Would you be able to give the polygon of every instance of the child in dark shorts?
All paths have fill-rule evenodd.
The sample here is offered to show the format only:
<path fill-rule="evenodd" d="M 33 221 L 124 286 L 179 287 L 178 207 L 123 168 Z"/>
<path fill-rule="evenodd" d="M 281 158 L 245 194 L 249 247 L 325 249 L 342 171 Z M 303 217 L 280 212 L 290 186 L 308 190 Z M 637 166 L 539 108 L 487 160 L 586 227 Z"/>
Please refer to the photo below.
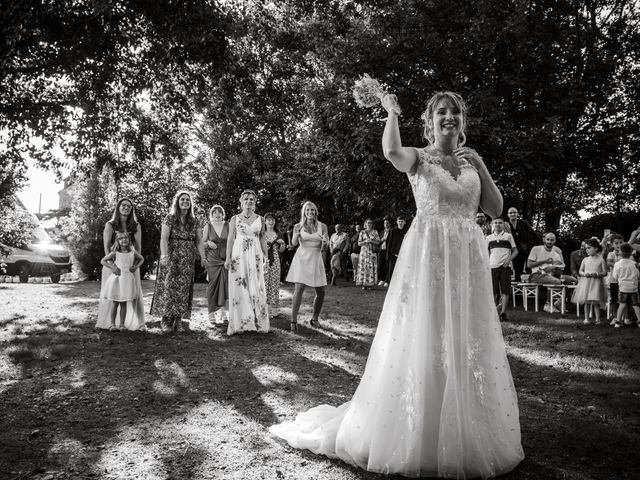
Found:
<path fill-rule="evenodd" d="M 615 263 L 611 276 L 611 282 L 617 282 L 619 291 L 618 296 L 618 308 L 616 322 L 614 326 L 619 329 L 623 324 L 623 317 L 627 310 L 627 305 L 630 304 L 634 311 L 637 319 L 640 319 L 640 303 L 638 289 L 640 274 L 636 265 L 635 261 L 631 259 L 632 247 L 627 243 L 623 243 L 620 247 L 620 253 L 622 258 Z M 640 326 L 640 320 L 637 325 Z"/>
<path fill-rule="evenodd" d="M 624 236 L 614 233 L 609 236 L 609 240 L 614 250 L 609 251 L 606 258 L 608 272 L 609 274 L 609 297 L 611 317 L 612 317 L 610 325 L 615 325 L 617 316 L 619 291 L 617 282 L 611 281 L 611 273 L 616 262 L 622 258 L 620 254 L 620 247 L 623 242 L 624 244 Z"/>

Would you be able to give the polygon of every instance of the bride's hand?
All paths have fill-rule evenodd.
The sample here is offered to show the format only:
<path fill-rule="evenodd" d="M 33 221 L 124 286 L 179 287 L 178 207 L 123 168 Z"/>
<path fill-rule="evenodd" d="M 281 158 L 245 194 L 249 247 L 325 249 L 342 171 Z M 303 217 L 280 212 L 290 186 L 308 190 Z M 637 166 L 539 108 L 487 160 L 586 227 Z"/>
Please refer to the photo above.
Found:
<path fill-rule="evenodd" d="M 381 100 L 382 105 L 385 110 L 390 113 L 393 111 L 398 115 L 400 114 L 400 108 L 398 104 L 396 95 L 392 94 L 385 94 Z"/>
<path fill-rule="evenodd" d="M 453 151 L 457 157 L 464 159 L 478 170 L 485 167 L 483 160 L 475 150 L 467 147 L 461 147 Z"/>

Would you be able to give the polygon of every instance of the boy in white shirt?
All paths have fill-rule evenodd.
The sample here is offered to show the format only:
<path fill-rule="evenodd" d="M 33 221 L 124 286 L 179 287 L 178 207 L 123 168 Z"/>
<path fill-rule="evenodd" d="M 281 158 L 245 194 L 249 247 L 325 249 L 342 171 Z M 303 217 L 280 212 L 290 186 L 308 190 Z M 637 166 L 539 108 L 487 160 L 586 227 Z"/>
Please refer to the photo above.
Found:
<path fill-rule="evenodd" d="M 622 326 L 622 319 L 627 310 L 627 303 L 630 303 L 635 313 L 638 320 L 638 325 L 640 328 L 640 303 L 638 289 L 640 274 L 635 262 L 631 259 L 632 249 L 630 243 L 623 243 L 620 247 L 619 251 L 622 258 L 615 263 L 611 276 L 611 282 L 617 282 L 619 291 L 618 298 L 618 308 L 616 322 L 614 326 L 618 328 Z"/>
<path fill-rule="evenodd" d="M 504 220 L 500 218 L 495 218 L 492 223 L 493 233 L 489 234 L 486 238 L 490 255 L 490 263 L 492 278 L 494 297 L 496 298 L 500 297 L 500 303 L 498 304 L 500 308 L 499 316 L 501 321 L 507 321 L 506 311 L 511 287 L 511 273 L 510 262 L 517 256 L 518 252 L 513 236 L 509 233 L 505 232 L 505 228 Z"/>

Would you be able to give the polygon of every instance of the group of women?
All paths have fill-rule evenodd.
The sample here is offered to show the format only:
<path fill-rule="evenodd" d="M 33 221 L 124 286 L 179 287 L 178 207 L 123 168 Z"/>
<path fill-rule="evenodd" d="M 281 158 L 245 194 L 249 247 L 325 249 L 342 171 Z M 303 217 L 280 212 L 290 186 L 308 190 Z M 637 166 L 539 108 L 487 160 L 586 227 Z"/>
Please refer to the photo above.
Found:
<path fill-rule="evenodd" d="M 415 477 L 434 476 L 453 478 L 492 477 L 513 470 L 523 458 L 517 400 L 492 292 L 488 253 L 484 236 L 474 217 L 479 207 L 493 217 L 500 216 L 503 200 L 484 162 L 475 150 L 465 147 L 466 107 L 458 93 L 439 92 L 430 99 L 422 118 L 428 147 L 418 148 L 402 146 L 398 122 L 400 108 L 394 95 L 384 95 L 381 102 L 388 114 L 382 141 L 383 153 L 396 169 L 407 174 L 418 209 L 400 250 L 362 378 L 351 400 L 339 406 L 321 405 L 298 414 L 294 421 L 272 426 L 269 430 L 296 448 L 304 448 L 371 471 Z M 268 242 L 278 251 L 264 219 L 255 213 L 255 193 L 246 190 L 241 197 L 242 212 L 229 220 L 224 265 L 228 271 L 229 333 L 245 330 L 269 331 L 269 321 L 265 276 Z M 163 221 L 162 254 L 151 313 L 163 317 L 163 325 L 175 326 L 175 319 L 190 314 L 195 250 L 202 240 L 193 215 L 193 201 L 188 193 L 177 194 L 172 213 Z M 300 223 L 295 226 L 293 243 L 300 245 L 286 279 L 295 283 L 291 328 L 296 329 L 301 296 L 306 285 L 316 288 L 312 321 L 316 324 L 323 300 L 326 278 L 320 252 L 328 242 L 326 226 L 319 221 L 316 206 L 309 202 L 304 204 Z M 225 229 L 220 216 L 207 232 L 214 265 L 220 266 Z M 105 249 L 108 239 L 117 228 L 125 229 L 135 239 L 138 230 L 129 223 L 122 200 L 105 232 Z M 225 271 L 212 272 L 224 283 Z"/>
<path fill-rule="evenodd" d="M 166 332 L 183 330 L 183 320 L 191 317 L 195 275 L 196 252 L 200 254 L 202 266 L 206 269 L 208 278 L 207 295 L 209 318 L 214 323 L 228 322 L 227 333 L 231 335 L 243 331 L 269 332 L 271 319 L 279 314 L 280 256 L 286 246 L 276 231 L 276 218 L 270 214 L 260 216 L 255 212 L 256 194 L 251 190 L 244 190 L 240 197 L 241 212 L 226 221 L 224 208 L 216 204 L 210 209 L 207 221 L 201 229 L 194 214 L 194 203 L 190 192 L 180 191 L 175 195 L 170 211 L 162 221 L 160 256 L 150 314 L 161 317 L 160 327 Z M 327 281 L 321 253 L 328 245 L 327 226 L 318 220 L 318 209 L 311 201 L 302 206 L 301 221 L 295 225 L 292 244 L 298 246 L 286 279 L 295 284 L 290 329 L 295 332 L 303 293 L 307 286 L 315 288 L 316 293 L 310 325 L 318 326 Z M 132 200 L 124 198 L 118 202 L 112 218 L 105 226 L 103 238 L 105 255 L 109 255 L 115 245 L 116 233 L 130 235 L 135 251 L 140 251 L 141 233 Z M 101 294 L 97 328 L 106 329 L 113 326 L 114 309 L 119 307 L 107 298 L 105 287 L 117 266 L 104 265 L 103 269 Z M 134 275 L 137 292 L 126 311 L 125 328 L 131 330 L 143 329 L 145 325 L 140 275 L 138 270 Z"/>

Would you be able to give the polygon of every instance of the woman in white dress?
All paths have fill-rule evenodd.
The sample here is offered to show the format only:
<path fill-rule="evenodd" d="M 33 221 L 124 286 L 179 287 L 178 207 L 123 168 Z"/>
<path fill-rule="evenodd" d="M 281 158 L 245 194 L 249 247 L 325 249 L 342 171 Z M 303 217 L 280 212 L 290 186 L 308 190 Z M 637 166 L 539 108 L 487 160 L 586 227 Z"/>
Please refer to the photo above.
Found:
<path fill-rule="evenodd" d="M 240 201 L 242 209 L 241 213 L 232 217 L 229 223 L 229 230 L 225 266 L 229 271 L 229 321 L 227 334 L 232 335 L 237 332 L 248 331 L 268 332 L 270 328 L 264 274 L 264 260 L 266 256 L 266 247 L 264 219 L 255 213 L 256 195 L 253 190 L 246 190 L 241 193 Z"/>
<path fill-rule="evenodd" d="M 308 201 L 303 204 L 300 223 L 296 224 L 293 231 L 292 244 L 299 247 L 296 252 L 291 264 L 286 280 L 295 284 L 292 302 L 292 315 L 290 327 L 292 331 L 297 331 L 297 319 L 302 298 L 306 286 L 315 288 L 316 295 L 314 299 L 312 317 L 310 322 L 311 326 L 319 326 L 319 317 L 323 304 L 327 282 L 322 256 L 322 251 L 326 249 L 329 241 L 327 228 L 325 224 L 318 221 L 318 209 L 313 202 Z"/>
<path fill-rule="evenodd" d="M 483 161 L 473 149 L 464 148 L 465 106 L 459 95 L 441 91 L 431 99 L 423 116 L 429 146 L 423 149 L 402 147 L 398 125 L 398 109 L 395 96 L 386 94 L 382 103 L 389 113 L 382 142 L 385 155 L 397 169 L 407 173 L 417 206 L 416 216 L 403 242 L 362 379 L 351 401 L 337 407 L 323 405 L 299 414 L 294 421 L 273 426 L 270 430 L 294 446 L 340 459 L 370 471 L 414 477 L 435 476 L 455 478 L 492 477 L 512 470 L 523 458 L 516 396 L 492 292 L 488 253 L 482 231 L 474 220 L 478 206 L 495 219 L 502 211 L 502 198 Z"/>
<path fill-rule="evenodd" d="M 136 252 L 141 253 L 141 229 L 136 217 L 134 203 L 128 198 L 122 198 L 118 202 L 114 210 L 112 217 L 105 225 L 103 232 L 103 244 L 105 256 L 111 254 L 117 233 L 127 233 L 130 237 L 130 241 Z M 140 271 L 138 268 L 134 273 L 135 286 L 137 291 L 137 297 L 127 303 L 125 325 L 125 330 L 145 330 L 145 324 L 143 297 L 141 285 Z M 102 266 L 101 288 L 98 312 L 98 317 L 95 328 L 100 329 L 109 329 L 111 325 L 112 310 L 115 305 L 106 298 L 108 279 L 113 273 L 110 267 Z"/>

